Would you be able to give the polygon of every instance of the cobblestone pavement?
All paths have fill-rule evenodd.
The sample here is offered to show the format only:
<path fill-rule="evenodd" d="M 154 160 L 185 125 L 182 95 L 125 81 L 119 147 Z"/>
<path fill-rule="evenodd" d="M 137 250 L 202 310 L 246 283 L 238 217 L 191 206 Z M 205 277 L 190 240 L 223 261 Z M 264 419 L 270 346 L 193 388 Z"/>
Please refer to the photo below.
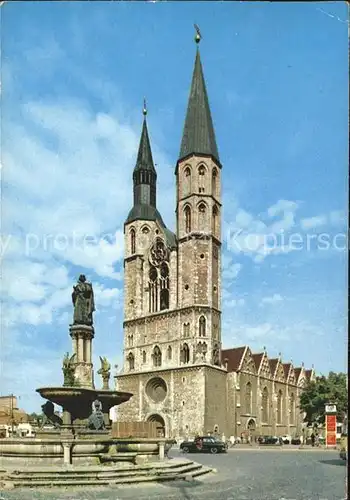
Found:
<path fill-rule="evenodd" d="M 345 485 L 347 467 L 345 462 L 339 459 L 338 451 L 314 450 L 276 450 L 236 449 L 226 454 L 218 455 L 192 454 L 185 457 L 214 468 L 218 471 L 200 480 L 178 481 L 157 485 L 153 484 L 103 489 L 103 488 L 86 491 L 79 489 L 75 491 L 49 490 L 44 491 L 28 490 L 16 490 L 0 493 L 0 500 L 122 500 L 126 499 L 153 500 L 258 500 L 346 500 Z M 176 449 L 169 454 L 174 457 L 182 456 Z"/>

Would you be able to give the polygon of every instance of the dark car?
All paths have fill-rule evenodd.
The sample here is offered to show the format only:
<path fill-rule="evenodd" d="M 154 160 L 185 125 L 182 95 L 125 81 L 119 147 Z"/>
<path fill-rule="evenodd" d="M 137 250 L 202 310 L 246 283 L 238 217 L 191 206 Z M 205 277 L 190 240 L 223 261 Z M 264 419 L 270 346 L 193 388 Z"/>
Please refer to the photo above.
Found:
<path fill-rule="evenodd" d="M 258 440 L 257 440 L 259 444 L 264 445 L 274 445 L 279 444 L 279 439 L 276 437 L 266 435 L 268 436 L 259 436 Z"/>
<path fill-rule="evenodd" d="M 291 440 L 291 444 L 294 445 L 301 445 L 301 439 L 299 438 L 292 438 Z"/>
<path fill-rule="evenodd" d="M 205 453 L 208 452 L 214 454 L 227 452 L 227 444 L 211 436 L 205 436 L 201 437 L 197 437 L 194 441 L 186 441 L 182 442 L 180 446 L 180 450 L 184 453 L 190 453 L 201 452 Z"/>

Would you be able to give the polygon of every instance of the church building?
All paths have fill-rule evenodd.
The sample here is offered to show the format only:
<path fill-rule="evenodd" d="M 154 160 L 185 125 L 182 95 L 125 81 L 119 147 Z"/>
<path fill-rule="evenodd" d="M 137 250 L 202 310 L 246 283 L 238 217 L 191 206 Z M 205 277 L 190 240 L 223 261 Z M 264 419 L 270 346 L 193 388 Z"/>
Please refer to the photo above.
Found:
<path fill-rule="evenodd" d="M 145 108 L 139 149 L 133 175 L 133 205 L 124 224 L 125 245 L 124 268 L 124 334 L 123 371 L 116 376 L 116 389 L 134 393 L 133 397 L 118 408 L 118 421 L 156 421 L 166 437 L 176 438 L 211 432 L 239 436 L 245 433 L 283 435 L 300 433 L 302 417 L 298 408 L 299 394 L 308 378 L 315 376 L 313 370 L 293 367 L 292 363 L 283 363 L 282 358 L 270 359 L 265 350 L 255 355 L 248 346 L 223 349 L 221 335 L 221 256 L 222 170 L 202 67 L 200 53 L 197 45 L 193 74 L 179 157 L 175 165 L 176 187 L 176 233 L 167 228 L 157 208 L 157 177 L 148 132 Z"/>

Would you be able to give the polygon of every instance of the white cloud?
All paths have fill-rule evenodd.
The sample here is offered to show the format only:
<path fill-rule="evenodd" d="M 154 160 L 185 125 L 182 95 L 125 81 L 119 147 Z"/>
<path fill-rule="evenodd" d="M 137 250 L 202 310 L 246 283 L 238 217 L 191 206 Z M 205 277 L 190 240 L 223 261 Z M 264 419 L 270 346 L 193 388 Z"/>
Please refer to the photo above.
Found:
<path fill-rule="evenodd" d="M 284 300 L 282 296 L 279 294 L 275 293 L 274 295 L 262 298 L 261 303 L 261 305 L 270 304 L 274 304 L 280 302 Z"/>
<path fill-rule="evenodd" d="M 224 300 L 224 307 L 230 309 L 230 308 L 234 308 L 241 307 L 245 305 L 245 299 L 242 298 L 238 299 Z"/>
<path fill-rule="evenodd" d="M 300 224 L 301 222 L 301 226 L 304 230 L 315 229 L 324 226 L 328 225 L 333 226 L 338 226 L 343 225 L 346 221 L 345 213 L 342 211 L 332 211 L 327 214 L 320 215 L 307 218 L 301 219 Z"/>
<path fill-rule="evenodd" d="M 242 228 L 249 227 L 250 227 L 254 219 L 252 215 L 240 208 L 236 216 L 235 220 L 238 226 Z"/>
<path fill-rule="evenodd" d="M 257 262 L 262 262 L 267 255 L 282 253 L 294 250 L 292 246 L 285 245 L 281 239 L 283 233 L 290 231 L 295 224 L 295 212 L 298 207 L 298 203 L 286 200 L 280 200 L 268 209 L 267 213 L 269 217 L 274 217 L 282 214 L 282 218 L 273 222 L 269 225 L 241 209 L 238 209 L 234 222 L 224 226 L 227 245 L 229 250 L 237 254 L 242 253 L 249 256 Z"/>
<path fill-rule="evenodd" d="M 58 288 L 65 287 L 68 283 L 68 273 L 66 268 L 62 265 L 54 266 L 23 259 L 16 262 L 12 261 L 10 265 L 3 266 L 3 274 L 2 278 L 3 294 L 17 302 L 27 301 L 34 302 L 39 302 L 45 298 L 49 291 Z"/>
<path fill-rule="evenodd" d="M 313 229 L 325 225 L 327 222 L 327 217 L 323 215 L 319 216 L 316 216 L 308 218 L 301 219 L 300 224 L 301 222 L 301 227 L 305 230 Z"/>
<path fill-rule="evenodd" d="M 344 225 L 346 222 L 346 216 L 344 212 L 340 210 L 336 211 L 331 211 L 329 215 L 329 222 L 333 225 Z"/>
<path fill-rule="evenodd" d="M 95 301 L 97 309 L 113 307 L 111 308 L 115 309 L 122 306 L 121 300 L 122 296 L 122 289 L 116 288 L 107 288 L 100 284 L 96 284 L 94 287 L 94 291 Z"/>
<path fill-rule="evenodd" d="M 276 203 L 270 207 L 269 207 L 267 212 L 269 217 L 274 217 L 282 212 L 290 212 L 294 213 L 297 209 L 299 205 L 298 204 L 297 202 L 286 200 L 281 199 Z"/>
<path fill-rule="evenodd" d="M 223 266 L 223 270 L 222 275 L 224 279 L 230 280 L 234 280 L 238 275 L 242 268 L 242 264 L 238 263 L 232 263 L 232 259 L 224 264 L 226 264 L 227 265 Z"/>
<path fill-rule="evenodd" d="M 257 338 L 266 337 L 264 336 L 270 335 L 273 327 L 270 323 L 266 323 L 256 326 L 249 326 L 243 327 L 246 337 L 253 340 Z"/>

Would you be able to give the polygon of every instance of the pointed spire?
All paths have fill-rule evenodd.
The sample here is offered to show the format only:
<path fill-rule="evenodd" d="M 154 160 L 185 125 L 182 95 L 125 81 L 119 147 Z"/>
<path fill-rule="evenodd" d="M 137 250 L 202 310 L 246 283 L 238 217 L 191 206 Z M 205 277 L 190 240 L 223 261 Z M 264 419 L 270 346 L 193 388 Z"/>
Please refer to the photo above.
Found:
<path fill-rule="evenodd" d="M 201 36 L 198 27 L 195 26 L 197 33 L 195 40 L 197 44 L 197 49 L 194 69 L 187 111 L 180 152 L 179 159 L 181 159 L 192 153 L 210 155 L 219 161 L 219 157 L 207 93 L 198 46 Z"/>
<path fill-rule="evenodd" d="M 146 117 L 147 113 L 146 100 L 144 99 L 143 113 L 144 117 L 139 147 L 137 159 L 134 171 L 135 172 L 139 170 L 146 170 L 155 172 L 149 137 L 148 133 Z"/>

